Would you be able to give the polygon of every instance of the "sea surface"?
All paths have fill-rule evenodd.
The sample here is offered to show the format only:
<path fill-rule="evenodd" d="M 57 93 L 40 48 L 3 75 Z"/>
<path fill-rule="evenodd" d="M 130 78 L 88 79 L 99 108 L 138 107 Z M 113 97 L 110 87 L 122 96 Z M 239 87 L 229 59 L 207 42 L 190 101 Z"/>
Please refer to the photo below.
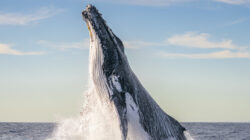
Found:
<path fill-rule="evenodd" d="M 183 126 L 188 130 L 192 137 L 196 140 L 250 140 L 250 123 L 182 123 Z M 0 122 L 0 140 L 44 140 L 52 135 L 53 129 L 57 127 L 55 123 L 8 123 Z"/>

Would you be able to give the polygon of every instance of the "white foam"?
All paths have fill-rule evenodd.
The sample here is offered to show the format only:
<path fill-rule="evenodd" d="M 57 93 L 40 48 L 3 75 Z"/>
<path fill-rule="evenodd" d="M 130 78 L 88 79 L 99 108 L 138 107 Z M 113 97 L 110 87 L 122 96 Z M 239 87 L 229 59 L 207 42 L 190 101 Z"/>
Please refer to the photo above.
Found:
<path fill-rule="evenodd" d="M 184 130 L 184 135 L 187 140 L 194 140 L 191 136 L 189 132 L 185 131 Z"/>
<path fill-rule="evenodd" d="M 49 140 L 83 140 L 83 132 L 81 118 L 66 118 L 68 119 L 61 120 L 58 124 L 57 128 L 54 131 L 51 138 L 46 139 Z"/>
<path fill-rule="evenodd" d="M 92 33 L 93 40 L 90 40 L 89 68 L 89 73 L 90 77 L 89 84 L 89 91 L 85 94 L 83 111 L 82 112 L 82 116 L 78 118 L 67 120 L 60 122 L 58 127 L 54 133 L 52 138 L 48 139 L 49 140 L 92 140 L 111 140 L 109 139 L 122 140 L 122 133 L 120 129 L 120 122 L 119 118 L 118 113 L 114 105 L 110 100 L 108 95 L 111 90 L 107 86 L 106 78 L 103 73 L 102 69 L 103 59 L 102 49 L 99 38 L 96 36 L 95 32 L 90 25 L 90 29 Z M 119 91 L 119 85 L 116 84 L 116 87 Z"/>

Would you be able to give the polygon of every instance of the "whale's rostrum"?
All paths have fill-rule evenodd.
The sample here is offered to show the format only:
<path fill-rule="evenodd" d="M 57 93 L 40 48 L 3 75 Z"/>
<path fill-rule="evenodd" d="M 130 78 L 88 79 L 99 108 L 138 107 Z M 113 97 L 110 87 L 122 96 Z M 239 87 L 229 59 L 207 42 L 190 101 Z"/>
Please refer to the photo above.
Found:
<path fill-rule="evenodd" d="M 86 9 L 82 13 L 83 18 L 88 26 L 90 37 L 89 71 L 90 79 L 90 90 L 86 98 L 88 100 L 84 107 L 83 115 L 94 111 L 98 113 L 106 125 L 98 126 L 98 129 L 109 132 L 110 137 L 114 139 L 131 140 L 166 140 L 170 139 L 177 140 L 184 140 L 186 139 L 184 134 L 185 128 L 180 125 L 175 119 L 165 113 L 153 99 L 142 85 L 133 72 L 130 67 L 124 51 L 124 46 L 122 42 L 112 31 L 107 25 L 102 16 L 94 6 L 88 5 Z M 88 125 L 94 125 L 96 119 L 89 117 Z M 91 104 L 100 107 L 90 107 Z M 98 139 L 98 134 L 96 134 L 96 139 Z M 112 120 L 112 124 L 108 122 Z M 105 128 L 99 128 L 101 127 L 107 127 Z"/>

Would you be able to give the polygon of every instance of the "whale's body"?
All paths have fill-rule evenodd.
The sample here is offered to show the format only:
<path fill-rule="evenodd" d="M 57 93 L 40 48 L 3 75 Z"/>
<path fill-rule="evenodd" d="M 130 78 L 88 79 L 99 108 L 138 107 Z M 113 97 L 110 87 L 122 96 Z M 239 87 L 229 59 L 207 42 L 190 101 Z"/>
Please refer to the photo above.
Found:
<path fill-rule="evenodd" d="M 97 140 L 99 139 L 132 140 L 184 140 L 186 139 L 184 134 L 185 128 L 180 125 L 180 123 L 170 116 L 165 113 L 153 99 L 139 81 L 131 69 L 129 65 L 124 51 L 124 47 L 122 42 L 111 30 L 103 19 L 101 15 L 95 7 L 89 4 L 82 14 L 90 33 L 90 46 L 89 63 L 90 85 L 90 89 L 86 97 L 86 103 L 83 110 L 83 116 L 85 121 L 83 126 L 92 126 L 85 129 L 86 139 L 93 139 Z M 100 136 L 99 133 L 106 133 L 106 136 Z"/>

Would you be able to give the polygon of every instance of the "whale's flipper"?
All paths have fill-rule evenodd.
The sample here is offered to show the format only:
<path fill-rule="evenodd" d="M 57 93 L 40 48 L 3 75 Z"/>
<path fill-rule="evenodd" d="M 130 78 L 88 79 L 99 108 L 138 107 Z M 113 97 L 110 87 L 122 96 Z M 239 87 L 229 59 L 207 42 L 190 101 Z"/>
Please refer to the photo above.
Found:
<path fill-rule="evenodd" d="M 98 100 L 98 104 L 102 104 L 104 106 L 110 106 L 108 110 L 109 110 L 117 116 L 118 124 L 117 128 L 120 129 L 121 135 L 120 139 L 137 140 L 184 140 L 186 139 L 184 135 L 185 128 L 180 125 L 180 123 L 170 116 L 165 113 L 153 99 L 141 84 L 131 69 L 128 62 L 124 50 L 123 42 L 113 33 L 104 20 L 101 15 L 95 7 L 89 4 L 86 9 L 82 13 L 84 19 L 88 27 L 90 34 L 90 52 L 89 69 L 90 79 L 94 93 L 96 97 L 95 99 Z"/>

